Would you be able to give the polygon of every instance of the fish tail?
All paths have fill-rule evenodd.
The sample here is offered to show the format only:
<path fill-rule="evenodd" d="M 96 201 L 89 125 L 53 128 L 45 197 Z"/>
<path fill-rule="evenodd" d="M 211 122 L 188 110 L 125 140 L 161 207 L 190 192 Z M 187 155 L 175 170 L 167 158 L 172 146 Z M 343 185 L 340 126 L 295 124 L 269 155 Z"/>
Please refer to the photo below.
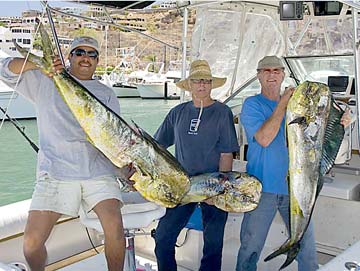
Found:
<path fill-rule="evenodd" d="M 44 28 L 43 24 L 39 22 L 39 30 L 41 37 L 43 56 L 44 57 L 40 57 L 29 52 L 29 49 L 21 47 L 21 46 L 14 41 L 14 44 L 19 53 L 24 57 L 34 64 L 46 74 L 47 74 L 51 73 L 52 61 L 54 54 L 54 48 L 50 39 L 47 33 Z"/>
<path fill-rule="evenodd" d="M 51 66 L 52 61 L 55 54 L 55 49 L 53 43 L 48 34 L 44 26 L 40 21 L 38 24 L 38 25 L 42 43 L 43 58 L 46 63 Z"/>
<path fill-rule="evenodd" d="M 46 63 L 43 58 L 35 55 L 29 52 L 29 49 L 21 47 L 21 46 L 14 41 L 14 44 L 17 50 L 23 57 L 28 59 L 28 60 L 34 64 L 42 70 L 47 73 L 47 67 Z"/>
<path fill-rule="evenodd" d="M 291 264 L 296 257 L 300 249 L 300 245 L 299 242 L 294 243 L 290 240 L 289 240 L 283 244 L 280 248 L 265 258 L 264 261 L 266 262 L 280 255 L 281 254 L 287 254 L 287 256 L 286 260 L 282 266 L 281 265 L 280 270 L 283 269 L 290 264 Z"/>

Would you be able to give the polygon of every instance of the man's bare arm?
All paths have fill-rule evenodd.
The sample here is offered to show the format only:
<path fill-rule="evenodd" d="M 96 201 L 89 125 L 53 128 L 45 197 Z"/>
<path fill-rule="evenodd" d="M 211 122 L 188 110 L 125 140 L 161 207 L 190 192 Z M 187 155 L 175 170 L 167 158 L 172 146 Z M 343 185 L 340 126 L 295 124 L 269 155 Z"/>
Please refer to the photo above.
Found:
<path fill-rule="evenodd" d="M 221 153 L 219 163 L 219 171 L 223 172 L 227 172 L 232 170 L 233 157 L 232 153 Z"/>
<path fill-rule="evenodd" d="M 25 59 L 23 58 L 15 58 L 11 60 L 8 66 L 9 70 L 14 73 L 16 74 L 20 74 L 22 70 L 24 72 L 25 72 L 29 70 L 37 69 L 37 67 L 32 63 L 28 61 L 26 62 L 25 67 L 24 65 Z M 24 69 L 23 67 L 24 66 Z"/>
<path fill-rule="evenodd" d="M 292 94 L 295 89 L 293 88 L 287 88 L 284 93 L 281 97 L 279 102 L 272 115 L 263 124 L 255 134 L 255 136 L 254 136 L 256 140 L 261 146 L 266 147 L 273 141 L 277 134 L 280 128 L 280 126 L 284 116 L 288 102 Z"/>

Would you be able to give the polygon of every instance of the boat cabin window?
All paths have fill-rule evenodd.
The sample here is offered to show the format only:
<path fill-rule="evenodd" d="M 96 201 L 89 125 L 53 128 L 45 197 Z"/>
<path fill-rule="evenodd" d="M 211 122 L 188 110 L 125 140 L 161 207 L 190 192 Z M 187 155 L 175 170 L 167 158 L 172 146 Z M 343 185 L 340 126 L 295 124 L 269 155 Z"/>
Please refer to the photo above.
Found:
<path fill-rule="evenodd" d="M 353 80 L 351 80 L 351 84 L 349 88 L 349 85 L 348 87 L 350 90 L 350 95 L 355 95 L 355 79 L 354 78 L 350 78 Z"/>
<path fill-rule="evenodd" d="M 348 88 L 350 81 L 352 82 L 349 77 L 350 76 L 329 76 L 328 79 L 328 84 L 329 88 L 332 93 L 343 93 L 345 94 Z"/>
<path fill-rule="evenodd" d="M 314 15 L 317 16 L 321 16 L 338 15 L 340 14 L 342 9 L 343 3 L 341 3 L 337 1 L 314 1 Z"/>

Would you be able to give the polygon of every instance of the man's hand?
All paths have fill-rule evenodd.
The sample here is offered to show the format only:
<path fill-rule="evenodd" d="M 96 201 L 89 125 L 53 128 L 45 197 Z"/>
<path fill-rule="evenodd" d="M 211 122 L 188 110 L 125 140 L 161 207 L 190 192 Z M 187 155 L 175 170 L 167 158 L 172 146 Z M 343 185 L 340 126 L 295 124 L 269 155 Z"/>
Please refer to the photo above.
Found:
<path fill-rule="evenodd" d="M 345 128 L 351 124 L 352 123 L 352 119 L 350 113 L 350 109 L 348 108 L 346 108 L 344 113 L 340 121 L 340 122 L 344 127 Z"/>
<path fill-rule="evenodd" d="M 61 60 L 59 56 L 55 56 L 53 60 L 52 67 L 52 71 L 54 71 L 47 76 L 52 77 L 56 74 L 58 74 L 62 72 L 64 68 L 64 67 Z"/>
<path fill-rule="evenodd" d="M 209 205 L 215 205 L 214 201 L 214 197 L 210 197 L 212 198 L 209 198 L 205 200 L 202 201 Z"/>
<path fill-rule="evenodd" d="M 125 181 L 131 191 L 136 191 L 136 189 L 132 186 L 136 183 L 130 179 L 132 176 L 136 171 L 135 167 L 133 167 L 132 163 L 129 163 L 128 165 L 118 169 L 118 175 L 121 179 Z"/>
<path fill-rule="evenodd" d="M 280 102 L 284 104 L 285 108 L 286 107 L 289 101 L 295 90 L 295 87 L 291 86 L 287 87 L 286 86 L 285 90 L 282 95 L 280 99 Z"/>

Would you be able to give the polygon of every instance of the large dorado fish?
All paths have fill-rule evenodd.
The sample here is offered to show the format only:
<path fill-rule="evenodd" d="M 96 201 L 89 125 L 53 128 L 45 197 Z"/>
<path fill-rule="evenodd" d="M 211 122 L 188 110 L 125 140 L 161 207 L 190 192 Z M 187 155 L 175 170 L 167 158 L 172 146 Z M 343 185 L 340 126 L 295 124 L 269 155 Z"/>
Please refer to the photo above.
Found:
<path fill-rule="evenodd" d="M 58 74 L 54 74 L 52 78 L 59 93 L 88 137 L 89 141 L 98 149 L 115 165 L 120 168 L 132 162 L 137 171 L 132 178 L 135 182 L 134 186 L 144 198 L 165 207 L 174 207 L 182 203 L 184 197 L 190 189 L 191 180 L 185 171 L 175 158 L 165 149 L 160 146 L 154 139 L 139 127 L 133 128 L 123 119 L 103 104 L 82 85 L 64 70 Z M 19 52 L 37 66 L 46 74 L 52 73 L 52 58 L 54 54 L 52 43 L 42 24 L 40 24 L 39 29 L 43 47 L 43 58 L 31 54 L 26 50 L 15 44 Z M 227 187 L 226 191 L 240 199 L 239 193 L 243 193 L 244 205 L 249 206 L 248 199 L 251 199 L 253 208 L 257 206 L 259 199 L 258 185 L 251 186 L 245 182 L 243 187 L 238 180 L 234 179 L 236 185 Z M 232 203 L 226 211 L 234 211 L 243 209 L 243 202 L 227 196 Z M 206 180 L 210 175 L 200 175 L 196 178 Z M 222 182 L 223 175 L 218 175 L 218 182 Z M 208 187 L 202 186 L 203 192 L 208 191 Z M 221 207 L 226 208 L 225 204 L 221 202 Z M 212 192 L 211 196 L 218 195 Z M 225 193 L 224 189 L 221 193 Z"/>
<path fill-rule="evenodd" d="M 320 83 L 306 81 L 298 86 L 289 101 L 286 114 L 288 144 L 289 150 L 289 184 L 290 206 L 290 237 L 278 250 L 274 252 L 265 259 L 265 262 L 283 253 L 287 253 L 287 259 L 280 269 L 282 269 L 289 265 L 296 257 L 300 249 L 300 243 L 309 224 L 316 200 L 323 185 L 322 176 L 332 167 L 344 135 L 344 128 L 340 123 L 343 111 L 334 101 L 327 85 Z"/>
<path fill-rule="evenodd" d="M 191 178 L 191 186 L 190 191 L 186 194 L 181 203 L 184 204 L 191 202 L 199 202 L 209 198 L 213 198 L 214 205 L 220 209 L 231 212 L 245 212 L 250 211 L 256 208 L 259 202 L 261 194 L 262 186 L 258 179 L 245 173 L 243 173 L 232 171 L 233 172 L 221 173 L 217 172 L 198 175 Z"/>

